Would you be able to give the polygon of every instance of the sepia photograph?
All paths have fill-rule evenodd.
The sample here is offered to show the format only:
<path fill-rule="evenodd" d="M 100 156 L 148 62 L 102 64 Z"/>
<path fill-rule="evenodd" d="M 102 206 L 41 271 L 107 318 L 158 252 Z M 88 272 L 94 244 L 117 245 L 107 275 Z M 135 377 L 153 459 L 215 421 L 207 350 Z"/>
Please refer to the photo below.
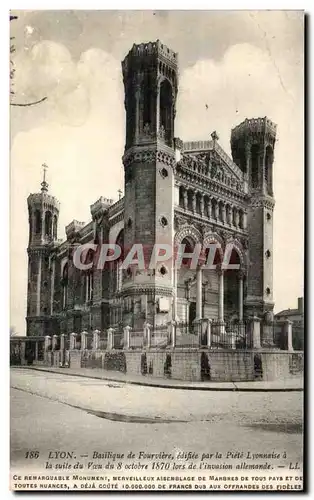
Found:
<path fill-rule="evenodd" d="M 9 12 L 10 47 L 10 490 L 35 492 L 152 491 L 301 492 L 304 488 L 304 276 L 304 10 L 13 10 Z"/>

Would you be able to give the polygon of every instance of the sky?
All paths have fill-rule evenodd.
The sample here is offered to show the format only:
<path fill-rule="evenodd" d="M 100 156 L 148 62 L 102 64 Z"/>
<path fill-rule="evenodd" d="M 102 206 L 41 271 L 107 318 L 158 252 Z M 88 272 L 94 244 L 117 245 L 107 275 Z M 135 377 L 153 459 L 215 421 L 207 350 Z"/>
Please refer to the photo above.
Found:
<path fill-rule="evenodd" d="M 50 193 L 57 197 L 61 204 L 58 232 L 59 238 L 65 238 L 65 226 L 74 219 L 87 222 L 91 219 L 89 206 L 101 196 L 118 200 L 118 190 L 123 188 L 123 171 L 121 158 L 123 154 L 125 133 L 124 96 L 121 69 L 121 61 L 134 43 L 160 40 L 179 54 L 179 83 L 175 135 L 185 141 L 209 139 L 213 129 L 218 132 L 220 145 L 230 154 L 230 130 L 245 118 L 267 116 L 278 125 L 274 169 L 274 193 L 276 201 L 274 220 L 274 290 L 275 312 L 288 307 L 297 307 L 297 297 L 303 296 L 304 200 L 303 12 L 297 11 L 72 11 L 13 11 L 19 18 L 10 23 L 16 51 L 13 55 L 15 67 L 13 103 L 27 103 L 47 97 L 44 102 L 30 107 L 11 106 L 10 126 L 11 134 L 10 188 L 11 324 L 19 334 L 25 334 L 28 226 L 27 198 L 29 193 L 39 191 L 42 178 L 42 163 L 48 164 L 47 178 Z"/>

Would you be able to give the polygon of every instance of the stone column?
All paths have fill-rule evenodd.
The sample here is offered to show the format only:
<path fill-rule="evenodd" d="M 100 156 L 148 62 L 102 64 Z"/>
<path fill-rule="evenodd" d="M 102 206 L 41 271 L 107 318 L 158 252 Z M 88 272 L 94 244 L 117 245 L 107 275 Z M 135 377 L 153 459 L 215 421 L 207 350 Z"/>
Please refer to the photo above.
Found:
<path fill-rule="evenodd" d="M 219 204 L 217 199 L 216 201 L 214 213 L 214 217 L 217 222 L 219 219 Z"/>
<path fill-rule="evenodd" d="M 99 348 L 100 335 L 100 331 L 96 329 L 96 330 L 93 331 L 93 350 L 98 350 Z"/>
<path fill-rule="evenodd" d="M 202 318 L 202 270 L 201 266 L 198 266 L 196 272 L 196 320 L 198 320 Z"/>
<path fill-rule="evenodd" d="M 289 351 L 293 351 L 292 336 L 292 326 L 293 322 L 289 320 L 285 320 L 283 324 L 283 328 L 282 328 L 284 336 L 284 337 L 286 340 L 285 344 L 286 344 L 288 352 Z"/>
<path fill-rule="evenodd" d="M 243 213 L 243 229 L 247 229 L 247 213 L 245 210 Z"/>
<path fill-rule="evenodd" d="M 188 207 L 188 193 L 186 189 L 184 189 L 183 194 L 183 207 L 186 211 Z"/>
<path fill-rule="evenodd" d="M 200 211 L 202 218 L 204 215 L 204 197 L 205 196 L 201 195 L 200 200 Z"/>
<path fill-rule="evenodd" d="M 175 348 L 176 346 L 176 322 L 172 320 L 167 323 L 168 327 L 168 336 L 171 343 L 172 348 Z"/>
<path fill-rule="evenodd" d="M 149 350 L 151 347 L 151 331 L 152 325 L 148 323 L 146 323 L 145 328 L 146 345 Z"/>
<path fill-rule="evenodd" d="M 76 341 L 76 332 L 75 334 L 74 332 L 70 334 L 70 350 L 74 350 L 76 346 L 75 347 Z"/>
<path fill-rule="evenodd" d="M 235 212 L 235 227 L 238 228 L 239 226 L 239 211 L 236 207 Z"/>
<path fill-rule="evenodd" d="M 193 192 L 192 197 L 192 210 L 194 214 L 196 211 L 196 194 L 197 193 Z"/>
<path fill-rule="evenodd" d="M 173 320 L 171 323 L 171 340 L 172 348 L 175 348 L 176 346 L 176 324 Z"/>
<path fill-rule="evenodd" d="M 210 220 L 212 214 L 211 213 L 211 197 L 208 198 L 207 209 L 207 215 Z"/>
<path fill-rule="evenodd" d="M 173 264 L 173 299 L 172 314 L 172 318 L 175 322 L 176 321 L 177 315 L 177 283 L 178 273 L 177 268 L 175 262 Z"/>
<path fill-rule="evenodd" d="M 35 361 L 38 361 L 38 341 L 35 341 Z"/>
<path fill-rule="evenodd" d="M 228 225 L 231 225 L 231 209 L 230 205 L 226 205 L 226 221 Z"/>
<path fill-rule="evenodd" d="M 81 333 L 81 350 L 83 350 L 87 349 L 87 338 L 88 332 L 84 331 L 82 332 Z"/>
<path fill-rule="evenodd" d="M 129 349 L 130 347 L 130 332 L 131 328 L 130 326 L 126 326 L 124 329 L 124 349 Z"/>
<path fill-rule="evenodd" d="M 53 335 L 52 340 L 52 350 L 55 350 L 56 349 L 58 336 L 57 335 Z"/>
<path fill-rule="evenodd" d="M 243 322 L 243 282 L 244 276 L 242 271 L 239 271 L 239 322 Z"/>
<path fill-rule="evenodd" d="M 107 331 L 107 350 L 112 350 L 113 348 L 114 343 L 113 342 L 114 338 L 113 337 L 114 333 L 114 329 L 113 328 L 109 328 Z"/>
<path fill-rule="evenodd" d="M 207 347 L 210 348 L 211 346 L 211 325 L 212 321 L 211 319 L 207 319 Z"/>
<path fill-rule="evenodd" d="M 44 350 L 47 351 L 48 351 L 50 346 L 51 346 L 51 341 L 52 341 L 50 336 L 45 336 L 44 346 Z"/>
<path fill-rule="evenodd" d="M 222 205 L 222 223 L 225 224 L 226 222 L 226 206 L 224 202 Z"/>
<path fill-rule="evenodd" d="M 260 323 L 260 318 L 256 317 L 258 316 L 253 316 L 251 319 L 250 325 L 251 335 L 251 345 L 253 349 L 260 349 L 261 347 Z"/>
<path fill-rule="evenodd" d="M 60 350 L 64 350 L 65 348 L 65 334 L 61 334 L 60 339 Z"/>
<path fill-rule="evenodd" d="M 201 335 L 201 319 L 195 319 L 193 322 L 193 333 L 198 336 L 198 344 L 200 347 L 201 341 L 200 343 Z"/>

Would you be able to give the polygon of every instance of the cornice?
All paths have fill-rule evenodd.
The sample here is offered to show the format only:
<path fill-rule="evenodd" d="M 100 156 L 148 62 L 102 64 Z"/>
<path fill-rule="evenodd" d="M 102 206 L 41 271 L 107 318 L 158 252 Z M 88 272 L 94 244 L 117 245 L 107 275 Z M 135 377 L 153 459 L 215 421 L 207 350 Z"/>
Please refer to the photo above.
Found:
<path fill-rule="evenodd" d="M 123 290 L 118 294 L 117 293 L 117 297 L 121 297 L 137 295 L 154 295 L 167 296 L 171 297 L 173 294 L 173 287 L 166 287 L 150 285 L 137 285 L 129 288 L 127 288 Z"/>
<path fill-rule="evenodd" d="M 157 143 L 153 144 L 152 146 L 134 146 L 126 151 L 122 159 L 125 168 L 126 168 L 133 163 L 152 163 L 159 162 L 171 167 L 174 168 L 176 163 L 174 151 L 170 148 L 165 145 Z"/>
<path fill-rule="evenodd" d="M 191 170 L 187 167 L 181 164 L 177 164 L 175 171 L 175 177 L 177 184 L 181 184 L 188 188 L 196 190 L 200 190 L 211 196 L 215 194 L 224 197 L 225 201 L 232 199 L 240 203 L 247 204 L 249 198 L 247 194 L 242 191 L 238 191 L 216 181 L 196 171 Z"/>

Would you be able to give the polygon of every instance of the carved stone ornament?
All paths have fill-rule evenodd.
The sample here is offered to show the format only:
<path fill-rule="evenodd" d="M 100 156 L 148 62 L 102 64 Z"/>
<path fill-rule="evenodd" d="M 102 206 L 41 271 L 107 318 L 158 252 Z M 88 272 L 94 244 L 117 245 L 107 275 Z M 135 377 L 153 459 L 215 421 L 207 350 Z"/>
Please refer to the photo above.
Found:
<path fill-rule="evenodd" d="M 158 137 L 163 140 L 165 139 L 165 129 L 163 125 L 161 125 L 158 132 Z"/>
<path fill-rule="evenodd" d="M 150 127 L 149 123 L 145 123 L 143 130 L 144 135 L 146 136 L 150 136 L 151 134 Z"/>

